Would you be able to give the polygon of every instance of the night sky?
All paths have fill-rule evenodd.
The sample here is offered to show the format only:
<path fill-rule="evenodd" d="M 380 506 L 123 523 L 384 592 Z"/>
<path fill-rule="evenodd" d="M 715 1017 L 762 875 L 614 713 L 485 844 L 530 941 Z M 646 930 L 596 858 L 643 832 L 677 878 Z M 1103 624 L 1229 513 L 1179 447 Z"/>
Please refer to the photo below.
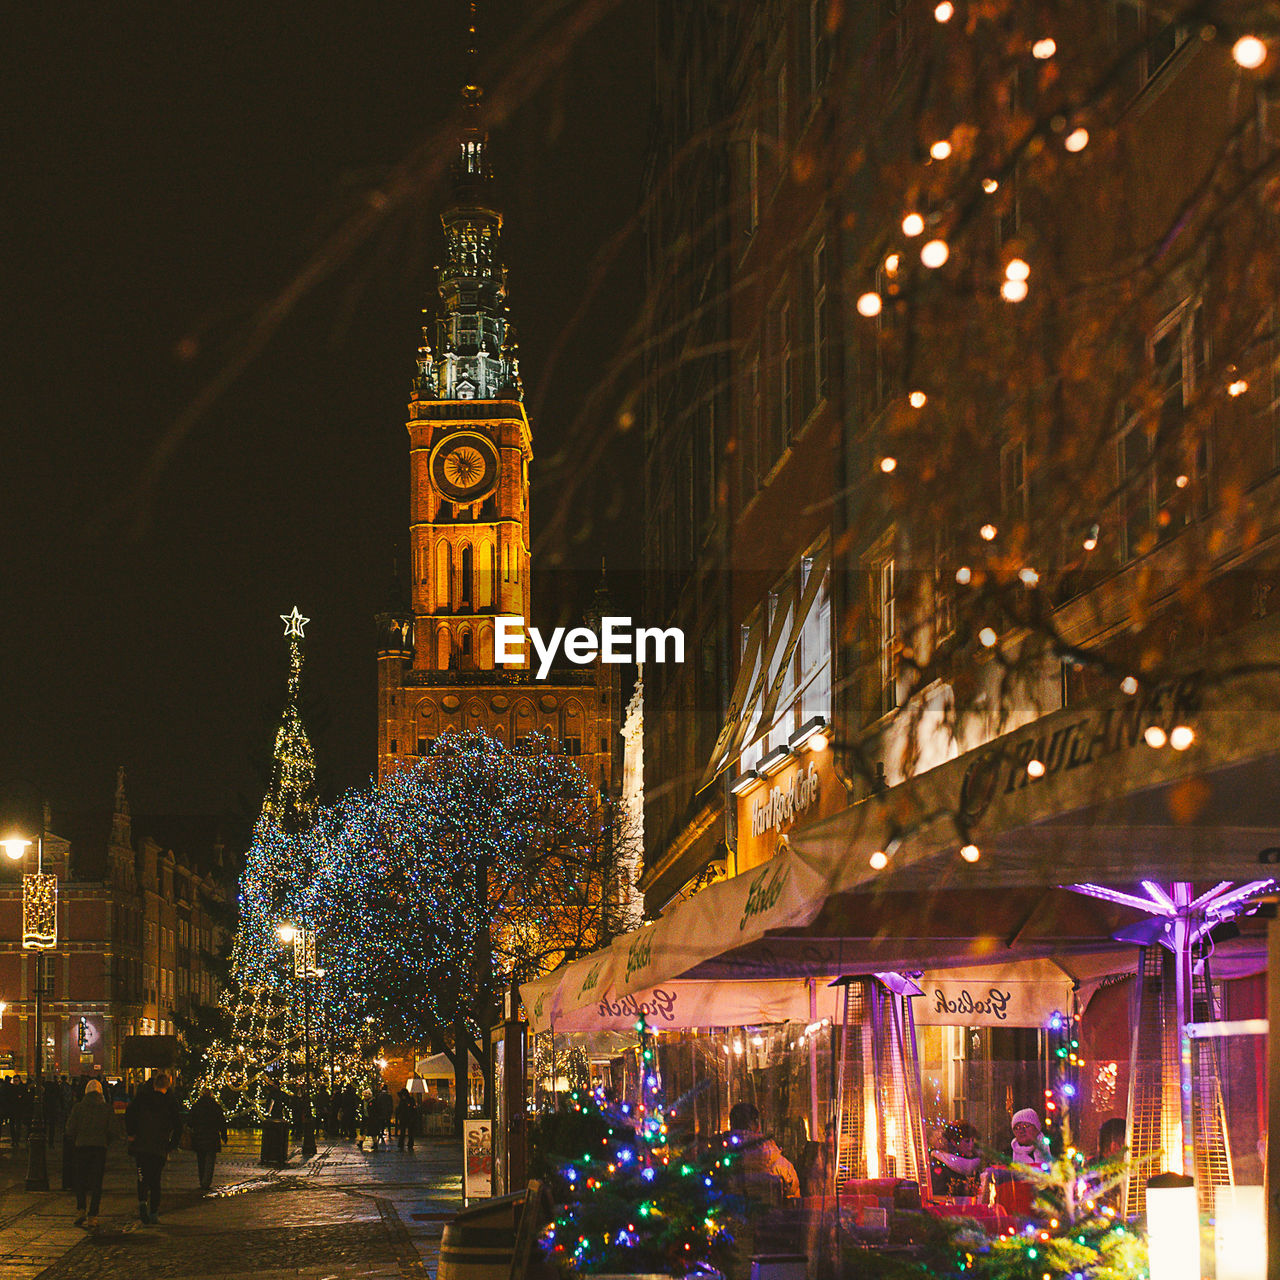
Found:
<path fill-rule="evenodd" d="M 10 14 L 0 82 L 6 177 L 0 221 L 0 384 L 3 388 L 0 621 L 0 780 L 37 787 L 57 813 L 109 805 L 117 764 L 126 766 L 135 813 L 242 813 L 256 806 L 285 687 L 286 651 L 278 616 L 296 604 L 309 618 L 304 701 L 326 795 L 366 780 L 374 764 L 374 613 L 393 600 L 393 565 L 407 546 L 406 404 L 423 307 L 433 306 L 441 208 L 464 58 L 464 0 L 405 3 L 133 3 L 20 7 Z M 535 439 L 534 537 L 549 525 L 562 491 L 557 468 L 612 428 L 628 384 L 591 398 L 636 317 L 641 278 L 639 237 L 631 235 L 603 275 L 597 255 L 637 213 L 648 118 L 649 7 L 635 0 L 482 2 L 480 69 L 496 119 L 490 146 L 506 221 L 504 252 Z M 574 496 L 566 535 L 542 546 L 534 615 L 582 607 L 607 552 L 615 595 L 632 609 L 639 523 L 638 440 L 620 436 Z M 319 278 L 294 299 L 289 286 L 306 270 Z M 597 298 L 568 329 L 589 289 Z"/>

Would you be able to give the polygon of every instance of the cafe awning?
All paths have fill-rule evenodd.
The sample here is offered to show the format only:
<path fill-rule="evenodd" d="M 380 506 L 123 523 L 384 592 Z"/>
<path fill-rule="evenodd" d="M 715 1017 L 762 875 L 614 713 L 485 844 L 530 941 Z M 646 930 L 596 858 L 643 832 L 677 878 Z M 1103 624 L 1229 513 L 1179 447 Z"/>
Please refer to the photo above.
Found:
<path fill-rule="evenodd" d="M 791 834 L 785 849 L 764 865 L 708 887 L 639 930 L 521 990 L 534 1025 L 557 1026 L 591 1006 L 613 1004 L 682 979 L 743 981 L 966 966 L 986 962 L 1084 955 L 1114 949 L 1112 933 L 1137 918 L 1107 904 L 1085 901 L 1061 887 L 1074 883 L 1131 884 L 1141 880 L 1250 881 L 1265 878 L 1280 859 L 1280 821 L 1273 803 L 1280 790 L 1280 761 L 1272 727 L 1280 707 L 1280 645 L 1272 624 L 1235 652 L 1230 674 L 1195 671 L 1161 685 L 1044 716 L 878 795 Z M 1191 727 L 1195 739 L 1183 750 L 1149 745 L 1146 730 Z M 982 850 L 977 863 L 961 861 L 957 848 L 968 839 Z M 890 853 L 889 866 L 876 872 L 868 860 L 877 849 Z M 1026 768 L 1033 759 L 1045 767 L 1035 777 Z"/>

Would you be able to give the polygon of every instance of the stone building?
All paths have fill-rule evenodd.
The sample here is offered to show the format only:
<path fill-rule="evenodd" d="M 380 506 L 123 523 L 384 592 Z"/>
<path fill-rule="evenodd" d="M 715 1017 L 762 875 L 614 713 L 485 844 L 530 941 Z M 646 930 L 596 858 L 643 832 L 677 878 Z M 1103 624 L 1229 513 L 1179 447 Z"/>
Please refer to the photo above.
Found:
<path fill-rule="evenodd" d="M 378 777 L 420 759 L 446 730 L 482 729 L 511 746 L 539 733 L 576 758 L 602 796 L 612 796 L 620 773 L 620 681 L 616 664 L 555 668 L 539 681 L 528 668 L 528 653 L 516 664 L 495 661 L 495 624 L 500 615 L 531 620 L 529 467 L 533 456 L 531 427 L 525 410 L 515 340 L 506 314 L 506 271 L 499 254 L 503 218 L 495 200 L 485 134 L 480 123 L 480 89 L 469 85 L 463 93 L 470 120 L 462 132 L 453 171 L 453 198 L 443 214 L 444 260 L 437 273 L 442 315 L 424 330 L 409 404 L 410 524 L 410 607 L 378 616 Z M 597 597 L 597 619 L 605 602 Z"/>
<path fill-rule="evenodd" d="M 223 893 L 216 874 L 223 850 L 203 822 L 138 822 L 136 831 L 119 770 L 113 811 L 58 820 L 46 811 L 43 856 L 45 870 L 58 876 L 58 941 L 44 963 L 44 1071 L 51 1073 L 118 1073 L 122 1038 L 136 1034 L 175 1034 L 176 1020 L 193 1005 L 214 1003 L 218 986 L 208 959 L 222 939 L 207 905 Z M 26 1074 L 35 1068 L 35 952 L 21 949 L 22 873 L 35 865 L 28 862 L 0 866 L 0 1037 L 0 1071 Z"/>

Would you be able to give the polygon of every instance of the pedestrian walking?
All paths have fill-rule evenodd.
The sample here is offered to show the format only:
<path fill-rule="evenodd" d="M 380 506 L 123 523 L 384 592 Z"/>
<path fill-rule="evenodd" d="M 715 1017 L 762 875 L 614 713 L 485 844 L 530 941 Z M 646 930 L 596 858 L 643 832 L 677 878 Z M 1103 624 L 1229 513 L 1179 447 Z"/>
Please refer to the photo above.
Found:
<path fill-rule="evenodd" d="M 130 1139 L 129 1150 L 137 1165 L 137 1184 L 140 1220 L 145 1223 L 157 1224 L 161 1190 L 161 1177 L 169 1152 L 177 1147 L 181 1132 L 182 1119 L 180 1110 L 169 1092 L 170 1080 L 166 1071 L 154 1071 L 149 1082 L 137 1091 L 125 1112 L 126 1131 Z"/>
<path fill-rule="evenodd" d="M 404 1151 L 407 1145 L 409 1151 L 414 1150 L 414 1132 L 416 1127 L 417 1111 L 417 1100 L 406 1085 L 399 1090 L 396 1096 L 395 1113 L 399 1150 Z"/>
<path fill-rule="evenodd" d="M 10 1100 L 10 1134 L 13 1147 L 19 1146 L 20 1137 L 25 1131 L 30 1120 L 29 1105 L 29 1089 L 20 1076 L 15 1075 Z"/>
<path fill-rule="evenodd" d="M 208 1191 L 211 1187 L 216 1157 L 223 1143 L 229 1140 L 225 1113 L 210 1089 L 205 1087 L 187 1115 L 187 1123 L 191 1133 L 191 1145 L 196 1154 L 200 1189 Z"/>
<path fill-rule="evenodd" d="M 370 1106 L 371 1128 L 374 1145 L 386 1142 L 388 1128 L 395 1110 L 395 1103 L 386 1085 L 382 1084 L 380 1088 L 373 1098 Z"/>
<path fill-rule="evenodd" d="M 355 1142 L 358 1138 L 359 1098 L 353 1086 L 348 1083 L 341 1093 L 339 1102 L 340 1136 Z"/>
<path fill-rule="evenodd" d="M 73 1106 L 66 1122 L 65 1137 L 73 1143 L 74 1156 L 73 1167 L 78 1216 L 73 1224 L 91 1229 L 97 1228 L 107 1150 L 110 1143 L 114 1111 L 106 1101 L 99 1081 L 92 1079 L 87 1082 L 84 1097 Z"/>

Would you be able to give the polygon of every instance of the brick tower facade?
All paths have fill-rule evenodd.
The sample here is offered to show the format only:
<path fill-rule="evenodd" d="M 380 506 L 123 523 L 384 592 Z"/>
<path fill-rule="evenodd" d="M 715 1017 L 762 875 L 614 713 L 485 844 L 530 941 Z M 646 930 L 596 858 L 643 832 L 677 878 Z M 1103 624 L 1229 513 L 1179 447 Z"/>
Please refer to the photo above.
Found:
<path fill-rule="evenodd" d="M 463 90 L 469 121 L 462 131 L 453 170 L 453 198 L 443 214 L 444 260 L 438 271 L 440 317 L 424 327 L 409 404 L 410 512 L 410 607 L 378 615 L 378 778 L 421 757 L 445 730 L 481 728 L 510 745 L 541 733 L 575 756 L 605 798 L 612 795 L 620 769 L 617 750 L 620 694 L 617 666 L 554 669 L 546 680 L 534 680 L 527 668 L 495 664 L 495 619 L 502 614 L 531 619 L 529 467 L 533 455 L 531 427 L 524 408 L 516 347 L 507 321 L 505 269 L 500 261 L 501 212 L 495 207 L 485 134 L 480 124 L 480 89 L 470 85 Z"/>

